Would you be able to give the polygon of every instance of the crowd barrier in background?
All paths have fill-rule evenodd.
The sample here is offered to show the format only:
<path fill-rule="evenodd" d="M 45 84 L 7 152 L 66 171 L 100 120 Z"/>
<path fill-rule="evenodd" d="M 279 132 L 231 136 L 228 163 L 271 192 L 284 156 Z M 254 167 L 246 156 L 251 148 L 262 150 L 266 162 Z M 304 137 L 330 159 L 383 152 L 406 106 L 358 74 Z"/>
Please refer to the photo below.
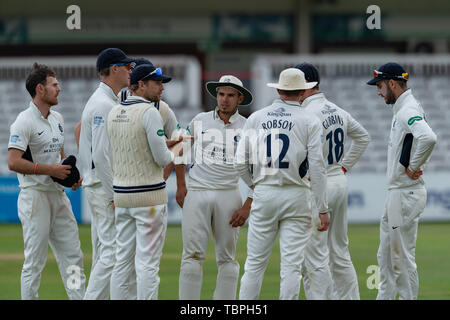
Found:
<path fill-rule="evenodd" d="M 348 204 L 348 217 L 349 223 L 378 223 L 383 213 L 386 193 L 386 180 L 385 176 L 376 174 L 350 174 L 348 176 L 349 193 Z M 427 190 L 427 203 L 426 208 L 421 217 L 421 221 L 450 221 L 450 173 L 425 173 L 424 178 Z M 17 199 L 19 192 L 17 177 L 0 177 L 0 223 L 18 223 L 19 221 L 17 214 Z M 71 202 L 76 219 L 79 223 L 90 224 L 90 211 L 82 190 L 73 191 L 66 187 L 67 194 Z M 167 181 L 167 191 L 169 200 L 168 205 L 168 224 L 181 224 L 182 211 L 175 200 L 176 188 L 176 180 L 175 173 L 173 172 Z M 243 200 L 247 197 L 248 188 L 240 180 L 240 189 Z"/>

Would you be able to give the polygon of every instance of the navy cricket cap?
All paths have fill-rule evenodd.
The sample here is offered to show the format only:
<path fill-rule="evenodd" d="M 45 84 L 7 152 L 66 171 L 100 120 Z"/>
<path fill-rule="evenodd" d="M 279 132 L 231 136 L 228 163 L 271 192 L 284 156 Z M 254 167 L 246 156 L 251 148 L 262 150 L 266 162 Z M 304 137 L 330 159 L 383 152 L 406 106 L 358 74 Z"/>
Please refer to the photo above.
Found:
<path fill-rule="evenodd" d="M 170 81 L 171 81 L 171 77 L 168 77 L 162 74 L 162 72 L 161 68 L 155 68 L 155 66 L 147 64 L 143 64 L 138 66 L 133 69 L 131 74 L 130 77 L 130 84 L 136 84 L 140 81 L 145 81 L 149 80 L 162 81 L 162 83 L 166 83 Z"/>
<path fill-rule="evenodd" d="M 319 85 L 320 81 L 320 77 L 318 69 L 313 65 L 308 63 L 302 63 L 295 66 L 295 67 L 303 72 L 305 76 L 305 80 L 308 82 L 317 82 Z"/>
<path fill-rule="evenodd" d="M 79 171 L 76 166 L 76 158 L 74 155 L 70 155 L 62 161 L 61 165 L 70 165 L 73 167 L 70 169 L 70 173 L 65 179 L 61 179 L 51 176 L 51 179 L 56 182 L 66 187 L 71 187 L 78 182 L 80 178 L 80 174 Z"/>
<path fill-rule="evenodd" d="M 123 64 L 125 65 L 134 62 L 134 59 L 133 59 L 129 57 L 121 50 L 117 48 L 108 48 L 100 52 L 100 53 L 97 58 L 97 64 L 96 62 L 97 71 L 107 68 L 112 65 L 117 64 Z"/>
<path fill-rule="evenodd" d="M 153 65 L 148 59 L 144 58 L 137 58 L 133 61 L 135 62 L 135 67 L 136 67 L 143 64 L 148 64 L 153 66 Z"/>
<path fill-rule="evenodd" d="M 378 70 L 374 70 L 374 78 L 367 82 L 368 85 L 376 85 L 377 82 L 383 80 L 391 79 L 396 80 L 403 80 L 407 81 L 409 76 L 408 74 L 402 66 L 398 64 L 393 62 L 389 62 L 381 66 Z"/>

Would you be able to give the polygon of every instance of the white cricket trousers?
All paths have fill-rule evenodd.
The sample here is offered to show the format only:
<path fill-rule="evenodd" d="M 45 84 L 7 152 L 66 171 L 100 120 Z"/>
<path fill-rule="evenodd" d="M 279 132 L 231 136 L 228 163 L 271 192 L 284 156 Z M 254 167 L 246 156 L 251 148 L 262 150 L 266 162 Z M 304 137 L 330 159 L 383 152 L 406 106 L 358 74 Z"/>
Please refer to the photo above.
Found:
<path fill-rule="evenodd" d="M 46 263 L 49 244 L 54 254 L 69 299 L 82 300 L 85 292 L 85 279 L 83 261 L 83 254 L 81 250 L 77 223 L 74 217 L 70 201 L 63 191 L 41 191 L 27 188 L 20 191 L 18 199 L 18 214 L 23 228 L 24 248 L 24 262 L 21 277 L 21 296 L 22 300 L 38 299 L 38 292 L 40 285 L 41 275 Z"/>
<path fill-rule="evenodd" d="M 135 269 L 136 273 L 137 291 L 137 300 L 157 300 L 160 280 L 159 275 L 159 267 L 163 249 L 167 227 L 167 204 L 150 207 L 126 208 L 116 207 L 116 260 L 111 278 L 111 299 L 120 300 L 127 300 L 135 298 L 134 287 L 130 279 Z"/>
<path fill-rule="evenodd" d="M 406 300 L 416 300 L 418 295 L 419 280 L 415 260 L 415 251 L 419 218 L 426 205 L 427 195 L 425 187 L 422 186 L 417 188 L 405 188 L 388 190 L 384 213 L 381 219 L 380 228 L 380 243 L 377 256 L 380 269 L 380 281 L 377 300 L 390 300 L 395 299 L 398 293 L 399 299 Z"/>
<path fill-rule="evenodd" d="M 238 188 L 225 190 L 189 190 L 186 196 L 183 208 L 182 223 L 183 250 L 179 280 L 179 300 L 200 300 L 203 275 L 203 267 L 211 232 L 213 234 L 218 272 L 213 300 L 234 300 L 236 296 L 240 268 L 238 263 L 235 259 L 237 241 L 240 228 L 233 228 L 229 223 L 235 211 L 242 207 L 242 198 Z"/>
<path fill-rule="evenodd" d="M 330 222 L 329 229 L 325 232 L 320 232 L 314 227 L 312 236 L 306 250 L 304 269 L 304 286 L 307 299 L 316 299 L 327 300 L 331 299 L 344 300 L 359 300 L 360 298 L 357 275 L 350 256 L 348 245 L 348 222 L 347 218 L 348 196 L 348 191 L 347 178 L 344 174 L 327 177 L 327 192 L 328 206 L 330 210 Z"/>
<path fill-rule="evenodd" d="M 91 211 L 91 235 L 94 234 L 92 243 L 96 245 L 95 256 L 93 261 L 90 275 L 84 299 L 87 300 L 105 300 L 109 298 L 110 294 L 110 281 L 115 262 L 116 240 L 115 217 L 115 213 L 111 203 L 107 198 L 101 184 L 91 187 L 85 187 L 84 189 Z"/>
<path fill-rule="evenodd" d="M 298 300 L 301 278 L 301 268 L 303 263 L 305 248 L 311 235 L 312 226 L 311 199 L 310 189 L 297 186 L 276 186 L 256 185 L 254 193 L 249 223 L 247 246 L 247 255 L 239 295 L 240 300 L 257 300 L 260 294 L 264 273 L 267 266 L 273 245 L 279 232 L 281 263 L 280 300 Z"/>

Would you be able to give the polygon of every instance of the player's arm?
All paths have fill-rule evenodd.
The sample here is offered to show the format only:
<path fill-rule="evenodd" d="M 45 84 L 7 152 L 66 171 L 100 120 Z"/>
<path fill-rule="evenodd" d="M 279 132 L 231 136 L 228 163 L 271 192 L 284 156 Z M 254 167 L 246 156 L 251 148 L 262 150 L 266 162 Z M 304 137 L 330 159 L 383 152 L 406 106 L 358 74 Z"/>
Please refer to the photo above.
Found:
<path fill-rule="evenodd" d="M 22 118 L 18 117 L 12 125 L 10 129 L 10 140 L 8 146 L 8 168 L 12 171 L 23 174 L 30 174 L 49 175 L 61 179 L 65 179 L 70 173 L 70 165 L 52 164 L 51 165 L 45 164 L 39 164 L 23 158 L 22 157 L 29 144 L 30 138 L 32 134 L 31 130 L 32 124 Z"/>
<path fill-rule="evenodd" d="M 79 150 L 79 144 L 81 129 L 81 122 L 82 121 L 78 122 L 74 129 L 74 134 L 77 147 Z"/>
<path fill-rule="evenodd" d="M 90 119 L 92 123 L 92 160 L 94 164 L 97 176 L 101 182 L 107 198 L 111 203 L 114 199 L 113 182 L 112 159 L 112 153 L 110 149 L 110 143 L 107 131 L 107 122 L 108 114 L 110 110 L 110 106 L 106 105 L 100 105 L 100 103 Z"/>
<path fill-rule="evenodd" d="M 52 165 L 34 163 L 21 157 L 24 153 L 24 151 L 17 149 L 13 148 L 9 148 L 8 153 L 8 166 L 9 170 L 19 173 L 24 174 L 33 175 L 31 174 L 42 175 L 47 175 L 55 177 L 61 179 L 65 179 L 70 173 L 71 165 L 51 164 Z"/>
<path fill-rule="evenodd" d="M 253 144 L 257 143 L 257 137 L 256 130 L 252 130 L 252 123 L 253 119 L 251 115 L 247 120 L 242 130 L 240 139 L 237 146 L 233 164 L 239 175 L 247 185 L 250 189 L 253 185 L 250 169 L 250 153 Z"/>
<path fill-rule="evenodd" d="M 326 192 L 327 181 L 326 178 L 326 168 L 323 156 L 321 137 L 322 131 L 321 125 L 318 119 L 314 117 L 308 124 L 307 131 L 308 129 L 308 141 L 307 146 L 309 169 L 311 180 L 311 189 L 312 195 L 316 203 L 316 207 L 318 208 L 321 225 L 318 229 L 320 231 L 327 231 L 330 221 L 328 213 L 328 206 Z"/>
<path fill-rule="evenodd" d="M 370 136 L 367 130 L 358 122 L 352 117 L 348 114 L 348 121 L 347 134 L 352 140 L 352 142 L 349 150 L 341 161 L 340 165 L 347 171 L 351 169 L 361 157 L 370 142 Z"/>
<path fill-rule="evenodd" d="M 417 179 L 421 174 L 421 168 L 428 160 L 432 152 L 437 141 L 437 137 L 436 135 L 425 120 L 422 115 L 418 115 L 412 112 L 410 112 L 404 115 L 401 115 L 402 125 L 407 128 L 407 131 L 410 131 L 415 139 L 417 139 L 417 145 L 414 153 L 410 155 L 410 162 L 408 168 L 405 169 L 406 174 L 413 179 Z"/>
<path fill-rule="evenodd" d="M 147 136 L 149 146 L 153 156 L 156 163 L 163 168 L 174 160 L 175 156 L 179 155 L 182 151 L 182 144 L 178 142 L 173 142 L 168 140 L 166 144 L 166 140 L 165 135 L 160 133 L 163 132 L 163 124 L 162 119 L 157 109 L 153 108 L 149 108 L 144 114 L 142 120 L 142 124 Z"/>

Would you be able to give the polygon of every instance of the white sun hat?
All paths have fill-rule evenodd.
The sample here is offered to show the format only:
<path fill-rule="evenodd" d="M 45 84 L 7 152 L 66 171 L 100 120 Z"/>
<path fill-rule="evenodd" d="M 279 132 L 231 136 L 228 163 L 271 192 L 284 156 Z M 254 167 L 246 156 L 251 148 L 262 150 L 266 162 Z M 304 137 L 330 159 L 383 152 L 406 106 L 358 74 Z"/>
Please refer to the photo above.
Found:
<path fill-rule="evenodd" d="M 250 91 L 244 87 L 242 81 L 236 77 L 232 75 L 224 75 L 217 81 L 211 81 L 206 83 L 206 87 L 209 94 L 215 98 L 217 97 L 217 89 L 220 87 L 231 87 L 237 90 L 243 94 L 244 99 L 239 105 L 245 106 L 250 104 L 253 100 L 252 95 Z"/>
<path fill-rule="evenodd" d="M 290 68 L 283 70 L 280 74 L 278 83 L 267 83 L 267 86 L 270 87 L 282 90 L 292 91 L 293 90 L 303 90 L 310 89 L 317 85 L 318 82 L 308 82 L 305 80 L 305 76 L 302 71 L 296 68 Z"/>

